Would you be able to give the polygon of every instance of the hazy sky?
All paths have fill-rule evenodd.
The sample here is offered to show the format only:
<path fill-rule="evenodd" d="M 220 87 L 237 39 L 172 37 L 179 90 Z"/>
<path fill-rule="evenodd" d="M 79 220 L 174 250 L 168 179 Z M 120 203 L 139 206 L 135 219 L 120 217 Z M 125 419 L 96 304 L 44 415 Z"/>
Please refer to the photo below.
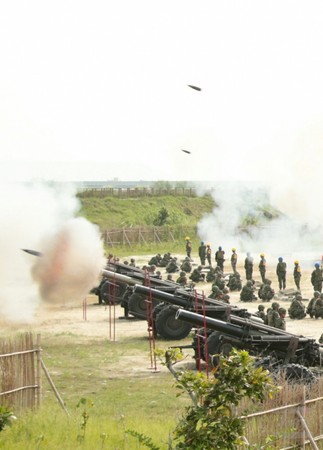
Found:
<path fill-rule="evenodd" d="M 323 81 L 323 1 L 275 0 L 200 1 L 182 0 L 75 1 L 18 0 L 0 3 L 0 122 L 1 178 L 8 179 L 105 180 L 117 177 L 124 180 L 249 179 L 272 178 L 272 172 L 291 161 L 300 163 L 301 172 L 307 168 L 302 163 L 312 152 L 322 155 Z M 190 89 L 187 84 L 201 86 L 201 92 Z M 322 162 L 312 159 L 309 171 Z M 191 150 L 190 156 L 181 149 Z"/>

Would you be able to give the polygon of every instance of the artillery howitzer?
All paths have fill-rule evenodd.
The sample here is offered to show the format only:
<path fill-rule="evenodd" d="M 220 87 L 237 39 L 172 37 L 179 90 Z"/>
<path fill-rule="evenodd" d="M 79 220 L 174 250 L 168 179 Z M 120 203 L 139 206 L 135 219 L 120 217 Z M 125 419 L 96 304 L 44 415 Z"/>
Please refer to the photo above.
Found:
<path fill-rule="evenodd" d="M 157 286 L 163 289 L 172 289 L 173 283 L 159 279 L 157 275 L 146 271 L 142 269 L 110 259 L 109 259 L 105 269 L 102 270 L 102 279 L 99 285 L 93 288 L 90 292 L 98 296 L 99 304 L 121 303 L 127 311 L 128 297 L 133 292 L 129 292 L 127 288 L 132 285 L 141 283 L 145 284 L 148 283 L 153 286 Z M 145 309 L 142 312 L 139 304 L 138 309 L 138 315 L 134 316 L 141 319 L 140 314 L 143 316 Z M 173 285 L 173 291 L 175 288 Z"/>
<path fill-rule="evenodd" d="M 311 381 L 314 377 L 313 372 L 307 368 L 316 368 L 322 366 L 323 347 L 313 339 L 300 336 L 245 318 L 230 316 L 230 323 L 182 309 L 177 309 L 176 318 L 198 328 L 207 327 L 204 334 L 198 329 L 191 347 L 196 352 L 194 356 L 197 364 L 200 358 L 207 359 L 216 364 L 217 358 L 212 355 L 223 354 L 227 356 L 233 347 L 246 350 L 252 355 L 257 357 L 257 364 L 273 372 L 284 369 L 288 378 L 304 378 Z M 199 350 L 199 343 L 203 344 Z"/>
<path fill-rule="evenodd" d="M 233 323 L 238 316 L 253 319 L 262 322 L 258 317 L 251 314 L 245 309 L 230 305 L 222 301 L 209 298 L 204 298 L 204 296 L 195 292 L 190 292 L 186 291 L 182 288 L 178 288 L 172 293 L 136 284 L 132 289 L 135 294 L 140 295 L 145 303 L 152 301 L 152 313 L 148 320 L 152 321 L 152 325 L 155 335 L 159 335 L 165 339 L 181 339 L 187 336 L 191 330 L 192 325 L 183 321 L 177 321 L 175 316 L 179 308 L 184 308 L 189 311 L 193 311 L 204 314 L 209 317 L 218 318 L 224 320 L 230 319 Z M 129 310 L 131 313 L 131 301 L 129 304 Z"/>

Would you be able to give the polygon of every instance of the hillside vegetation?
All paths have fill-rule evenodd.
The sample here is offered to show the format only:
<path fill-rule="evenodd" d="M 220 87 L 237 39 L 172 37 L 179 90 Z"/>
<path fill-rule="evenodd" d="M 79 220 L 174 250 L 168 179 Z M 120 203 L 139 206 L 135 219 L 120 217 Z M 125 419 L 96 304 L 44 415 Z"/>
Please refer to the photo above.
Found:
<path fill-rule="evenodd" d="M 162 196 L 133 198 L 103 197 L 92 197 L 80 198 L 81 204 L 80 215 L 99 226 L 101 230 L 126 227 L 167 225 L 174 226 L 179 225 L 184 226 L 196 226 L 204 214 L 210 213 L 216 205 L 214 201 L 210 196 L 196 197 L 180 196 Z"/>

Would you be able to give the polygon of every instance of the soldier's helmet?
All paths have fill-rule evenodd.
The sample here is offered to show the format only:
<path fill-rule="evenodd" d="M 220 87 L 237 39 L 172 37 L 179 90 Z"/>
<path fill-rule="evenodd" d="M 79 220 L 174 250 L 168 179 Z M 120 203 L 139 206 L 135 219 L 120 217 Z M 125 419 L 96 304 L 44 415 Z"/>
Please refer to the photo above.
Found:
<path fill-rule="evenodd" d="M 185 240 L 190 240 L 190 237 L 185 237 Z"/>
<path fill-rule="evenodd" d="M 210 243 L 207 243 L 207 247 L 210 247 Z"/>
<path fill-rule="evenodd" d="M 220 250 L 221 252 L 222 248 L 221 245 L 220 247 L 219 245 L 218 250 Z"/>
<path fill-rule="evenodd" d="M 130 258 L 132 259 L 130 260 L 132 263 L 136 261 L 135 260 L 134 258 Z"/>
<path fill-rule="evenodd" d="M 184 276 L 187 274 L 183 271 L 180 271 L 180 276 Z"/>
<path fill-rule="evenodd" d="M 252 284 L 253 284 L 251 280 L 248 280 L 246 284 L 248 286 L 252 286 Z"/>
<path fill-rule="evenodd" d="M 129 263 L 126 259 L 123 263 L 124 265 L 128 265 Z"/>
<path fill-rule="evenodd" d="M 201 241 L 201 245 L 204 245 L 204 241 Z"/>
<path fill-rule="evenodd" d="M 319 297 L 320 296 L 320 292 L 318 291 L 314 291 L 314 297 Z"/>
<path fill-rule="evenodd" d="M 258 304 L 258 310 L 260 311 L 264 311 L 265 308 L 264 305 L 260 304 L 259 306 Z"/>
<path fill-rule="evenodd" d="M 236 248 L 232 248 L 232 252 L 235 252 L 236 250 Z"/>
<path fill-rule="evenodd" d="M 225 294 L 223 298 L 223 300 L 228 302 L 230 300 L 230 296 L 227 294 Z"/>
<path fill-rule="evenodd" d="M 278 310 L 279 314 L 286 314 L 286 309 L 282 307 L 281 306 Z"/>
<path fill-rule="evenodd" d="M 280 256 L 278 259 L 279 262 L 282 262 L 283 260 L 282 256 L 281 258 Z"/>
<path fill-rule="evenodd" d="M 272 306 L 273 309 L 279 308 L 280 304 L 279 306 L 279 303 L 275 302 L 273 302 L 271 306 Z"/>
<path fill-rule="evenodd" d="M 296 259 L 294 262 L 295 265 L 298 265 L 299 263 L 298 259 L 297 261 Z"/>
<path fill-rule="evenodd" d="M 261 252 L 260 257 L 264 257 L 265 255 L 266 254 L 262 253 Z"/>
<path fill-rule="evenodd" d="M 216 285 L 213 285 L 212 288 L 212 292 L 220 292 L 220 288 Z"/>
<path fill-rule="evenodd" d="M 197 266 L 199 267 L 197 268 L 199 271 L 203 269 L 202 265 L 199 265 L 201 266 Z"/>
<path fill-rule="evenodd" d="M 228 294 L 229 293 L 229 289 L 226 287 L 224 287 L 222 291 L 223 291 L 224 294 Z"/>
<path fill-rule="evenodd" d="M 320 265 L 317 261 L 317 263 L 315 263 L 315 267 L 318 268 L 320 267 Z"/>
<path fill-rule="evenodd" d="M 296 300 L 301 301 L 302 301 L 302 296 L 299 294 L 298 293 L 295 297 Z"/>

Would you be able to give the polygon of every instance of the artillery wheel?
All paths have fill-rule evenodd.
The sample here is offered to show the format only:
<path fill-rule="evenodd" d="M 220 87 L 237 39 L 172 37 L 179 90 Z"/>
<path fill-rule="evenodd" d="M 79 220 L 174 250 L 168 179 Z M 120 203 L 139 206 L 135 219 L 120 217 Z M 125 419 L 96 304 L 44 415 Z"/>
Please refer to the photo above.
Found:
<path fill-rule="evenodd" d="M 145 295 L 141 295 L 137 293 L 133 293 L 129 298 L 128 305 L 130 314 L 139 319 L 147 319 L 147 300 L 146 302 L 147 296 Z M 152 301 L 152 308 L 158 304 L 159 304 L 159 301 L 153 298 Z"/>
<path fill-rule="evenodd" d="M 317 379 L 313 372 L 305 366 L 297 364 L 287 364 L 282 366 L 275 370 L 274 374 L 276 377 L 283 376 L 286 381 L 293 383 L 306 383 L 304 384 L 311 383 L 317 381 Z"/>
<path fill-rule="evenodd" d="M 155 322 L 156 326 L 157 333 L 164 339 L 169 340 L 179 340 L 187 337 L 191 330 L 192 325 L 184 321 L 175 319 L 176 310 L 173 309 L 171 305 L 167 305 L 157 314 Z"/>
<path fill-rule="evenodd" d="M 130 314 L 139 319 L 146 319 L 147 317 L 147 308 L 146 297 L 136 293 L 133 293 L 129 298 L 128 305 Z"/>
<path fill-rule="evenodd" d="M 228 356 L 233 346 L 229 343 L 223 343 L 221 340 L 222 333 L 217 331 L 215 331 L 208 337 L 207 341 L 207 345 L 208 355 L 210 361 L 213 366 L 217 366 L 218 364 L 218 358 L 213 356 L 214 355 L 223 354 L 224 356 Z"/>

